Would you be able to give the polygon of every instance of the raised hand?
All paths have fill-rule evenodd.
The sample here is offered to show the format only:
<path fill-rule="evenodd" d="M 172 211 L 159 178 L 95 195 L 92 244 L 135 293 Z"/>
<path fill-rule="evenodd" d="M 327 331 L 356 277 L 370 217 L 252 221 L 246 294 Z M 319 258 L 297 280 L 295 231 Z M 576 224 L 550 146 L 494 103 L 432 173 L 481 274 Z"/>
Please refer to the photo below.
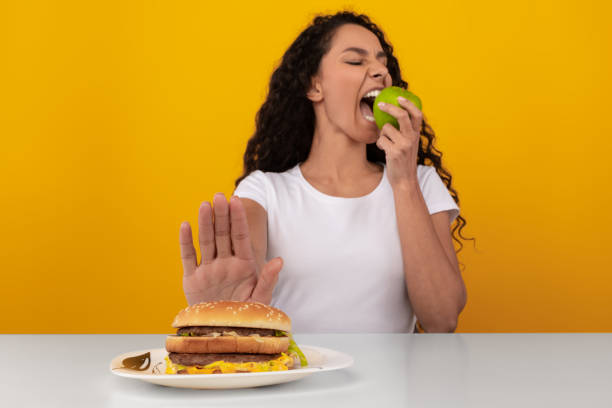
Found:
<path fill-rule="evenodd" d="M 183 290 L 189 305 L 204 301 L 225 300 L 255 301 L 269 304 L 282 266 L 282 258 L 274 258 L 264 265 L 264 260 L 256 261 L 251 242 L 245 208 L 239 198 L 235 196 L 231 197 L 229 205 L 223 193 L 216 193 L 213 199 L 214 209 L 214 223 L 213 219 L 213 210 L 209 202 L 203 202 L 199 210 L 199 240 L 201 259 L 199 265 L 193 243 L 191 227 L 187 221 L 181 224 L 179 235 L 183 273 Z"/>

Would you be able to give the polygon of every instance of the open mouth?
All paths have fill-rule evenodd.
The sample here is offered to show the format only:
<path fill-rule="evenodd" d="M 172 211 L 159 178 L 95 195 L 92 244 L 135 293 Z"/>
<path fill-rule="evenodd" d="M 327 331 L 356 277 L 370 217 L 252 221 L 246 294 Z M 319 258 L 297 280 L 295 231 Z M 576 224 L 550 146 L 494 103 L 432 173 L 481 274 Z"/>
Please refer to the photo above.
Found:
<path fill-rule="evenodd" d="M 375 122 L 373 114 L 373 107 L 376 97 L 380 94 L 380 90 L 372 90 L 365 95 L 360 101 L 360 110 L 362 115 L 367 121 L 371 122 Z"/>
<path fill-rule="evenodd" d="M 375 98 L 373 97 L 365 97 L 361 99 L 360 104 L 360 110 L 362 114 L 363 117 L 367 120 L 371 122 L 375 122 L 373 115 L 373 106 Z"/>

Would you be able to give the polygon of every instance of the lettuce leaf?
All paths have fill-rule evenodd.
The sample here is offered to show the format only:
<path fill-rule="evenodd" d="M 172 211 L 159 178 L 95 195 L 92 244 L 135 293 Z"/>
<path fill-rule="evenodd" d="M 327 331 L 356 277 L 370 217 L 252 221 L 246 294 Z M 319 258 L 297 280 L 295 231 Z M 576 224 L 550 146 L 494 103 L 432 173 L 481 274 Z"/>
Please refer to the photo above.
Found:
<path fill-rule="evenodd" d="M 300 361 L 301 367 L 306 367 L 308 364 L 307 360 L 305 356 L 294 340 L 291 333 L 286 332 L 278 330 L 275 331 L 275 336 L 280 337 L 289 336 L 289 346 L 288 351 L 290 354 L 295 353 L 298 357 Z"/>

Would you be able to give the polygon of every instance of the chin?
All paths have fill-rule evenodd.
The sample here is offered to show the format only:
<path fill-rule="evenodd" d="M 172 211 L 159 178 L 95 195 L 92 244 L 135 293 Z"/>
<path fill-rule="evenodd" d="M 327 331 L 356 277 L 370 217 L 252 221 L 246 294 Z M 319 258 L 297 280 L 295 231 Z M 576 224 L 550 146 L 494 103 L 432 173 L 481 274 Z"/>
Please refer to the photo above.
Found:
<path fill-rule="evenodd" d="M 376 142 L 378 137 L 378 135 L 368 135 L 363 133 L 363 130 L 360 134 L 359 131 L 356 136 L 350 135 L 349 138 L 351 139 L 355 142 L 367 145 L 367 144 L 371 144 Z"/>
<path fill-rule="evenodd" d="M 358 132 L 359 136 L 357 139 L 361 142 L 366 144 L 370 144 L 375 143 L 378 139 L 379 135 L 378 131 L 371 130 L 373 131 L 365 131 L 367 132 L 361 131 L 359 134 Z"/>

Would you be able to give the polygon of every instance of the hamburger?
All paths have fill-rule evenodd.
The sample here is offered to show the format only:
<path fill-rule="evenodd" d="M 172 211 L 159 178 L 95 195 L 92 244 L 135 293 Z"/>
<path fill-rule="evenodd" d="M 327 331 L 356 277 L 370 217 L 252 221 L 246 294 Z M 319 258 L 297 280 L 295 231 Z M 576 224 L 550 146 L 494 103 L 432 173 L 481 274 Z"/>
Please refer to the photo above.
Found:
<path fill-rule="evenodd" d="M 225 301 L 211 301 L 192 305 L 180 311 L 171 326 L 178 329 L 176 335 L 168 335 L 166 339 L 166 374 L 218 374 L 289 370 L 295 368 L 297 360 L 302 367 L 308 365 L 305 357 L 293 340 L 291 334 L 291 319 L 279 309 L 257 302 Z"/>

